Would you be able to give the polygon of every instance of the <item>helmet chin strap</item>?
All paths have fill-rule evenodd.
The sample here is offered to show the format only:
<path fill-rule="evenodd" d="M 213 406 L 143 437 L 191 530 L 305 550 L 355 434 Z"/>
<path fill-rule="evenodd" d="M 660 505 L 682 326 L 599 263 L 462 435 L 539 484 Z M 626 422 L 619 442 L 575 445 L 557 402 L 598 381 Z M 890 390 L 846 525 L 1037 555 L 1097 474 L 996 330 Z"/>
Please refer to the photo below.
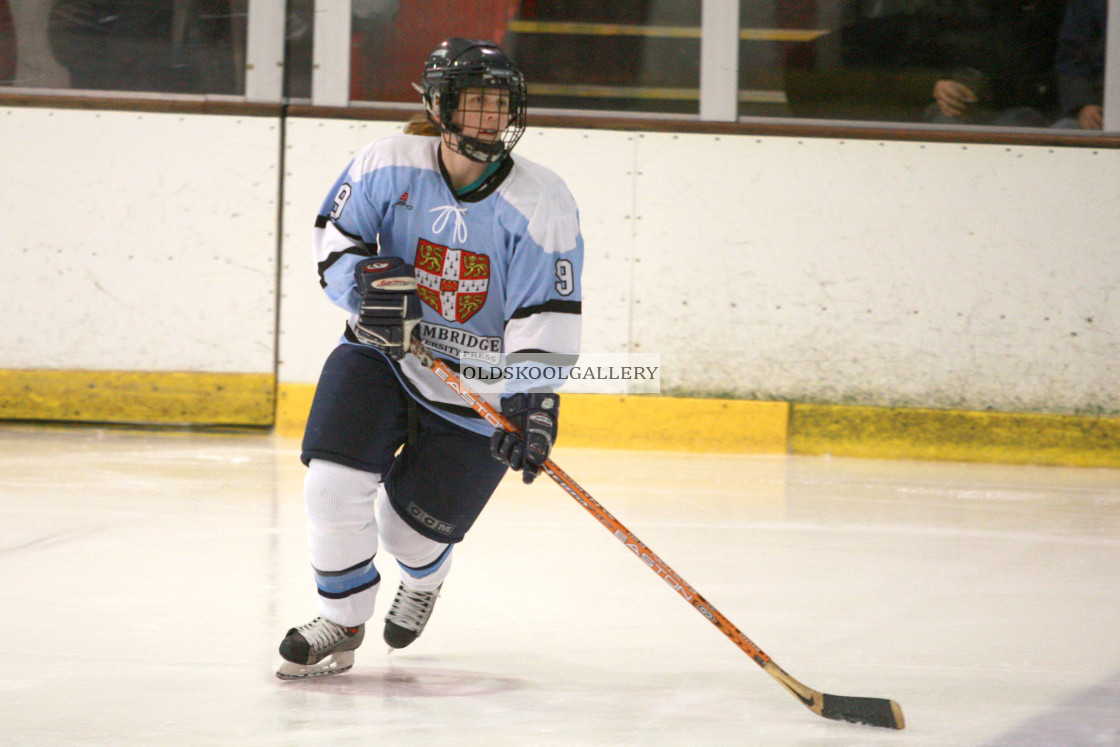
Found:
<path fill-rule="evenodd" d="M 449 154 L 454 159 L 459 159 L 460 169 L 468 164 L 481 166 L 484 174 L 489 170 L 495 168 L 502 159 L 504 152 L 488 160 L 474 155 L 469 151 L 469 147 L 465 149 L 455 136 L 447 132 L 442 139 L 442 145 L 444 156 L 444 162 L 450 171 L 454 172 L 460 170 L 447 160 Z"/>
<path fill-rule="evenodd" d="M 474 138 L 469 138 L 462 135 L 457 135 L 452 134 L 452 139 L 458 142 L 449 143 L 449 148 L 470 160 L 481 163 L 490 163 L 500 160 L 505 153 L 504 144 L 499 140 L 488 144 Z"/>
<path fill-rule="evenodd" d="M 442 140 L 449 150 L 478 163 L 492 163 L 500 160 L 508 151 L 500 135 L 492 142 L 488 143 L 479 139 L 463 135 L 461 129 L 443 125 L 438 114 L 438 99 L 433 107 L 426 107 L 429 118 L 441 132 L 443 136 Z"/>

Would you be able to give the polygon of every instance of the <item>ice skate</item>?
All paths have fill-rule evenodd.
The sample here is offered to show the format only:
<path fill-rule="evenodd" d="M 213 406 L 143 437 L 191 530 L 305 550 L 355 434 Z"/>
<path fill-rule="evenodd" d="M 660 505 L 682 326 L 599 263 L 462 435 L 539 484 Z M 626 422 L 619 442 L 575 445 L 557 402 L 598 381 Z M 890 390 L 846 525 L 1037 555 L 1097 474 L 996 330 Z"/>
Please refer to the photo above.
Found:
<path fill-rule="evenodd" d="M 277 670 L 276 677 L 286 680 L 300 679 L 339 674 L 348 671 L 354 664 L 354 650 L 360 646 L 364 638 L 364 624 L 350 628 L 344 627 L 318 616 L 309 623 L 289 630 L 279 647 L 279 652 L 285 660 Z"/>
<path fill-rule="evenodd" d="M 430 592 L 413 591 L 400 584 L 385 621 L 384 640 L 393 649 L 403 648 L 411 644 L 423 631 L 430 617 L 441 586 Z"/>

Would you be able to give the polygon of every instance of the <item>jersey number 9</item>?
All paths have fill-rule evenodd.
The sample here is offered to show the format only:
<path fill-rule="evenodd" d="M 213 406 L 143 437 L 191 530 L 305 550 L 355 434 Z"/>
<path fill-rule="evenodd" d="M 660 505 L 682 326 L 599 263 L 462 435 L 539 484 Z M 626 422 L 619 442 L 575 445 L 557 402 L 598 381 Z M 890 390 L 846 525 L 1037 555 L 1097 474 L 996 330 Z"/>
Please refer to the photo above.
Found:
<path fill-rule="evenodd" d="M 555 284 L 556 291 L 563 296 L 569 296 L 574 290 L 574 274 L 571 261 L 566 259 L 561 259 L 556 261 L 556 274 L 557 280 Z"/>
<path fill-rule="evenodd" d="M 333 220 L 337 220 L 340 216 L 352 192 L 352 187 L 348 184 L 343 184 L 339 189 L 333 202 L 331 211 L 329 217 Z"/>

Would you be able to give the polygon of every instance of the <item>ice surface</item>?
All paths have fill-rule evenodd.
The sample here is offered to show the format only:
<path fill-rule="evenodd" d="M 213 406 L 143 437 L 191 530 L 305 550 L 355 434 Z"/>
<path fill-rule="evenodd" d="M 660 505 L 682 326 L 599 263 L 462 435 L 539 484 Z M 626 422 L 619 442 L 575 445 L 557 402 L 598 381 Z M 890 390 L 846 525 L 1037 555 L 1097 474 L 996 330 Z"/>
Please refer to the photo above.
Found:
<path fill-rule="evenodd" d="M 294 684 L 275 679 L 276 647 L 286 629 L 314 617 L 312 581 L 306 553 L 297 442 L 270 436 L 11 425 L 0 429 L 0 658 L 0 744 L 459 745 L 866 745 L 870 746 L 1120 745 L 1120 471 L 770 456 L 707 456 L 557 449 L 556 461 L 781 666 L 810 687 L 833 694 L 893 698 L 903 705 L 908 728 L 897 732 L 828 721 L 807 711 L 546 477 L 529 487 L 508 478 L 460 549 L 433 619 L 417 644 L 388 656 L 379 641 L 379 622 L 396 586 L 395 565 L 382 555 L 378 563 L 385 580 L 370 638 L 349 674 Z"/>

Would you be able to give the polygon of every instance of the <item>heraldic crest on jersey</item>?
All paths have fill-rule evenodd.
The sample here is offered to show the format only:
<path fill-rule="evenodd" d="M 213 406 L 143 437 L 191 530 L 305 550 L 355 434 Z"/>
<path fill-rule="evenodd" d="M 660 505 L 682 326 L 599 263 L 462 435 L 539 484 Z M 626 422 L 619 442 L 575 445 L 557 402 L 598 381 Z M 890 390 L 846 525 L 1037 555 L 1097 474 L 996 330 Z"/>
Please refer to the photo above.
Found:
<path fill-rule="evenodd" d="M 417 291 L 422 301 L 434 309 L 447 321 L 463 323 L 472 317 L 485 303 L 490 276 L 490 258 L 486 255 L 447 247 L 419 239 L 415 263 L 415 273 L 418 286 Z"/>

